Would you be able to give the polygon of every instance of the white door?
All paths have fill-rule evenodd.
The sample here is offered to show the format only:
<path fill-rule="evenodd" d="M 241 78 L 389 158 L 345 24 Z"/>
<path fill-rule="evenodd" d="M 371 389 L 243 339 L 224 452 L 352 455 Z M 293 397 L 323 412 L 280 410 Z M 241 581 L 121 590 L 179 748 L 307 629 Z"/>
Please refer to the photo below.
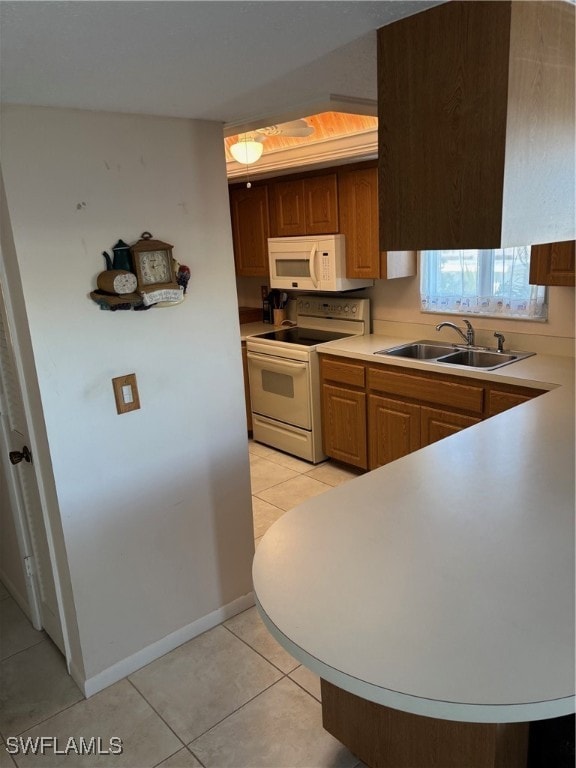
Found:
<path fill-rule="evenodd" d="M 64 654 L 65 650 L 52 565 L 34 467 L 21 392 L 17 377 L 12 344 L 10 338 L 1 283 L 0 284 L 0 448 L 2 464 L 8 487 L 8 496 L 20 551 L 20 555 L 26 581 L 30 616 L 35 628 L 45 630 Z"/>

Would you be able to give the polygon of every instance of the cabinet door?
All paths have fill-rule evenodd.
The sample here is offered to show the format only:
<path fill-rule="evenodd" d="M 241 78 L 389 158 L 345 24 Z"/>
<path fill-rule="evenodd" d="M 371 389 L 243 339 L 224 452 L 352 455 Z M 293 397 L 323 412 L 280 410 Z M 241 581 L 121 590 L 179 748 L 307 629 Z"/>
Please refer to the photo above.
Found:
<path fill-rule="evenodd" d="M 421 407 L 421 443 L 422 447 L 428 445 L 460 431 L 481 421 L 480 419 L 437 409 Z"/>
<path fill-rule="evenodd" d="M 339 232 L 338 211 L 338 190 L 336 173 L 304 179 L 305 213 L 306 229 L 305 234 L 333 234 Z"/>
<path fill-rule="evenodd" d="M 342 387 L 324 384 L 322 388 L 322 414 L 323 448 L 325 453 L 333 458 L 363 469 L 368 469 L 367 456 L 366 423 L 366 393 L 346 389 Z"/>
<path fill-rule="evenodd" d="M 555 243 L 533 245 L 531 249 L 530 274 L 530 283 L 541 285 L 574 286 L 576 282 L 576 267 L 575 240 Z"/>
<path fill-rule="evenodd" d="M 269 235 L 269 224 L 268 191 L 266 185 L 249 189 L 234 189 L 230 191 L 231 216 L 236 274 L 240 276 L 268 276 L 267 239 Z"/>
<path fill-rule="evenodd" d="M 276 182 L 273 186 L 273 205 L 274 211 L 272 219 L 272 226 L 273 236 L 296 236 L 306 234 L 306 229 L 304 195 L 304 184 L 303 180 Z"/>
<path fill-rule="evenodd" d="M 380 256 L 378 236 L 378 176 L 377 167 L 349 171 L 341 170 L 338 176 L 338 185 L 340 232 L 346 236 L 346 277 L 351 278 L 380 278 Z"/>
<path fill-rule="evenodd" d="M 404 456 L 420 448 L 420 406 L 374 395 L 370 395 L 368 409 L 370 456 L 370 469 L 374 469 Z"/>

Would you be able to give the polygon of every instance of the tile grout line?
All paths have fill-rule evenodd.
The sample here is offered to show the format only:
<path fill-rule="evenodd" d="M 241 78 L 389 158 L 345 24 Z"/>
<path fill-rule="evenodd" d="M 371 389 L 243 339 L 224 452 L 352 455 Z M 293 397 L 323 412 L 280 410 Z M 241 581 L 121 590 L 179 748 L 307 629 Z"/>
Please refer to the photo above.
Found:
<path fill-rule="evenodd" d="M 202 767 L 203 768 L 208 768 L 206 765 L 195 752 L 191 749 L 190 745 L 187 745 L 186 748 L 189 752 L 194 758 L 194 759 L 198 761 Z"/>
<path fill-rule="evenodd" d="M 286 469 L 290 469 L 290 470 L 304 475 L 318 468 L 323 466 L 326 462 L 322 462 L 318 464 L 314 465 L 310 465 L 307 469 L 296 469 L 293 467 L 282 463 L 273 459 L 270 459 L 271 462 Z"/>
<path fill-rule="evenodd" d="M 293 468 L 277 460 L 277 456 L 280 455 L 284 458 L 294 458 L 298 459 L 300 457 L 293 457 L 289 454 L 285 454 L 275 450 L 276 449 L 271 448 L 272 453 L 263 455 L 251 451 L 249 446 L 249 453 L 258 458 L 266 458 L 272 462 L 289 469 Z M 330 463 L 330 459 L 328 458 L 316 464 L 309 463 L 302 459 L 300 460 L 310 466 L 304 470 L 294 469 L 292 470 L 304 474 L 322 466 Z"/>
<path fill-rule="evenodd" d="M 182 747 L 170 755 L 164 758 L 158 763 L 157 762 L 153 768 L 161 768 L 165 761 L 169 760 L 182 751 Z M 188 753 L 191 754 L 194 759 L 199 762 L 202 768 L 207 768 L 203 762 L 193 753 L 187 745 L 184 745 L 183 749 Z"/>
<path fill-rule="evenodd" d="M 138 694 L 154 712 L 175 736 L 181 744 L 182 746 L 187 747 L 186 743 L 183 740 L 161 714 L 157 710 L 153 704 L 148 700 L 144 694 L 130 678 L 128 675 L 125 679 L 134 689 Z M 162 760 L 168 759 L 171 755 L 169 756 Z"/>
<path fill-rule="evenodd" d="M 44 633 L 44 636 L 40 638 L 37 642 L 35 642 L 30 645 L 20 649 L 12 653 L 7 656 L 0 659 L 0 664 L 12 659 L 19 654 L 29 650 L 47 641 L 47 637 Z"/>
<path fill-rule="evenodd" d="M 292 672 L 287 675 L 291 681 L 299 687 L 303 691 L 313 698 L 317 702 L 321 705 L 321 699 L 316 698 L 313 694 L 300 683 L 296 680 L 289 676 L 296 670 L 292 670 Z M 300 665 L 296 669 L 305 665 Z"/>
<path fill-rule="evenodd" d="M 264 501 L 279 510 L 279 511 L 284 513 L 287 510 L 284 510 L 271 502 L 268 502 L 264 499 L 262 499 L 254 493 L 250 495 L 254 498 L 256 498 L 261 501 Z M 264 489 L 262 490 L 266 490 L 268 489 Z"/>
<path fill-rule="evenodd" d="M 38 722 L 15 734 L 15 736 L 21 736 L 30 730 L 42 725 L 51 719 L 58 716 L 67 711 L 80 704 L 88 700 L 82 693 L 83 698 L 66 706 L 61 709 L 38 721 Z"/>
<path fill-rule="evenodd" d="M 262 653 L 248 643 L 248 642 L 238 635 L 231 629 L 223 624 L 221 625 L 231 633 L 234 637 L 242 642 L 249 648 L 267 662 L 271 665 L 283 675 L 286 676 L 290 674 L 293 670 L 289 672 L 285 672 L 273 662 L 269 659 L 265 657 Z M 298 661 L 295 669 L 301 665 Z"/>
<path fill-rule="evenodd" d="M 276 488 L 280 485 L 291 482 L 296 479 L 302 477 L 306 477 L 314 482 L 325 486 L 327 490 L 335 487 L 321 480 L 317 480 L 316 478 L 308 477 L 308 473 L 299 473 L 294 477 L 286 479 L 288 480 L 283 480 L 270 486 L 261 489 L 255 493 L 251 493 L 256 496 L 260 493 L 265 492 L 273 488 Z M 267 499 L 261 499 L 265 501 Z"/>
<path fill-rule="evenodd" d="M 282 673 L 282 677 L 272 683 L 241 704 L 203 732 L 197 736 L 187 745 L 190 750 L 193 751 L 192 747 L 193 743 L 221 724 L 230 717 L 238 712 L 264 693 L 272 688 L 272 687 L 288 677 L 288 675 Z"/>
<path fill-rule="evenodd" d="M 326 492 L 326 491 L 335 487 L 311 477 L 310 479 L 326 487 L 317 494 L 312 495 L 314 496 L 306 496 L 306 498 L 291 507 L 287 510 L 283 509 L 279 507 L 284 513 L 289 511 L 298 505 L 303 503 L 309 499 L 321 495 Z M 253 493 L 252 495 L 257 497 L 259 500 L 267 502 L 273 506 L 278 506 L 264 498 L 258 495 L 258 493 L 263 493 L 273 488 L 277 488 L 279 486 L 297 478 L 291 478 L 291 479 L 262 490 L 255 494 Z"/>

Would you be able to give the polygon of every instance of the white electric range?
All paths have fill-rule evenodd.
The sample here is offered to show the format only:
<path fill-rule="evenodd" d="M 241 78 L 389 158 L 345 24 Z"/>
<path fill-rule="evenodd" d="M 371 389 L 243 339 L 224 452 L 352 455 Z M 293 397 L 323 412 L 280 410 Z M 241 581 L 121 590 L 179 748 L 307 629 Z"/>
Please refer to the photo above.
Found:
<path fill-rule="evenodd" d="M 246 339 L 254 440 L 271 446 L 316 464 L 327 458 L 322 450 L 321 425 L 321 403 L 317 346 L 323 343 L 352 335 L 368 334 L 370 330 L 370 300 L 320 295 L 303 295 L 296 300 L 296 326 L 282 328 Z"/>

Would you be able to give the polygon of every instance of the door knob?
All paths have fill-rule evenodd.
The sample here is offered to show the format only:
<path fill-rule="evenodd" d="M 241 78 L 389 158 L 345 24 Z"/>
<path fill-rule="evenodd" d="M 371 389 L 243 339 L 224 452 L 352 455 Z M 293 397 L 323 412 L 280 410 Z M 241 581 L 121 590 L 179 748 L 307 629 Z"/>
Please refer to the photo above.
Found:
<path fill-rule="evenodd" d="M 21 451 L 13 451 L 9 452 L 9 457 L 10 461 L 14 466 L 24 460 L 29 463 L 30 463 L 32 459 L 31 453 L 28 447 L 25 445 Z"/>

